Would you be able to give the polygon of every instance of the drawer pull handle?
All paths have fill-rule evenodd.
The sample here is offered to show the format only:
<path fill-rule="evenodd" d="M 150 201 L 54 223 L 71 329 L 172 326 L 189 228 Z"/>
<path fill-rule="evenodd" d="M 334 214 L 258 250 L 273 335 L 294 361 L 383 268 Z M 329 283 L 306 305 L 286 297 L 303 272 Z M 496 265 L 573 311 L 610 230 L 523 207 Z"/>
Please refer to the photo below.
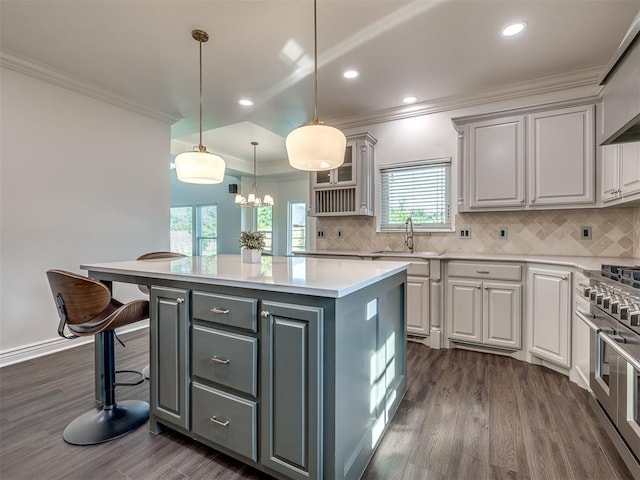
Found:
<path fill-rule="evenodd" d="M 222 364 L 229 364 L 231 360 L 223 358 L 213 355 L 215 356 L 210 357 L 210 360 L 217 363 Z"/>
<path fill-rule="evenodd" d="M 223 309 L 216 307 L 215 307 L 211 309 L 211 312 L 218 314 L 227 314 L 229 313 L 229 309 Z"/>
<path fill-rule="evenodd" d="M 215 415 L 210 418 L 210 421 L 217 425 L 221 427 L 227 427 L 229 424 L 229 420 L 227 420 L 223 422 L 217 419 Z"/>
<path fill-rule="evenodd" d="M 477 270 L 476 273 L 481 274 L 490 274 L 490 271 L 486 270 Z"/>
<path fill-rule="evenodd" d="M 181 304 L 184 302 L 184 299 L 179 297 L 177 298 L 176 299 L 176 303 Z"/>
<path fill-rule="evenodd" d="M 269 317 L 270 313 L 269 312 L 265 310 L 266 311 L 261 311 L 261 317 L 264 318 L 265 318 Z"/>

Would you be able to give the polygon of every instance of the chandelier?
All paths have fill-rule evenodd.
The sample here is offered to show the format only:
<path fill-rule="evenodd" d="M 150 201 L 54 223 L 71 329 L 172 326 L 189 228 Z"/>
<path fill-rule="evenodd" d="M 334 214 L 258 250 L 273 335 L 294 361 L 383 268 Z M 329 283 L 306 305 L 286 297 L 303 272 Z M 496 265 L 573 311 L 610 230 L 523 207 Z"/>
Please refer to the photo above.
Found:
<path fill-rule="evenodd" d="M 251 144 L 253 147 L 253 183 L 251 192 L 246 197 L 240 194 L 235 195 L 235 203 L 243 207 L 247 207 L 274 206 L 274 201 L 270 194 L 265 194 L 263 199 L 261 198 L 257 187 L 256 172 L 256 148 L 259 143 L 252 140 Z"/>

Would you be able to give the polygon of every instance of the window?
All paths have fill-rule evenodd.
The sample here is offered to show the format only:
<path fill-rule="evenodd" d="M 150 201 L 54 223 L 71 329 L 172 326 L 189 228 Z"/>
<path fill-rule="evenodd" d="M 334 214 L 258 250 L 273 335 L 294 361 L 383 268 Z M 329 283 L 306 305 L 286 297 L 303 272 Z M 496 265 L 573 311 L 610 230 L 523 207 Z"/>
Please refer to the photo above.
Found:
<path fill-rule="evenodd" d="M 170 212 L 170 251 L 177 252 L 186 255 L 191 256 L 193 251 L 193 207 L 187 206 L 185 207 L 171 207 Z"/>
<path fill-rule="evenodd" d="M 190 256 L 193 255 L 215 255 L 217 252 L 217 205 L 201 205 L 196 207 L 192 206 L 171 207 L 170 212 L 170 250 Z"/>
<path fill-rule="evenodd" d="M 197 226 L 197 254 L 205 256 L 208 255 L 217 255 L 217 205 L 202 205 L 197 207 L 197 214 L 196 218 Z"/>
<path fill-rule="evenodd" d="M 381 177 L 380 214 L 380 231 L 404 229 L 406 218 L 411 216 L 415 230 L 446 229 L 451 228 L 450 209 L 450 159 L 440 159 L 411 164 L 381 168 L 380 173 Z"/>
<path fill-rule="evenodd" d="M 305 202 L 289 202 L 289 243 L 291 252 L 303 251 L 306 250 L 306 212 L 307 210 Z"/>
<path fill-rule="evenodd" d="M 265 235 L 265 246 L 264 251 L 266 252 L 273 253 L 273 208 L 269 206 L 261 206 L 257 208 L 256 216 L 257 214 L 257 231 L 263 232 Z"/>

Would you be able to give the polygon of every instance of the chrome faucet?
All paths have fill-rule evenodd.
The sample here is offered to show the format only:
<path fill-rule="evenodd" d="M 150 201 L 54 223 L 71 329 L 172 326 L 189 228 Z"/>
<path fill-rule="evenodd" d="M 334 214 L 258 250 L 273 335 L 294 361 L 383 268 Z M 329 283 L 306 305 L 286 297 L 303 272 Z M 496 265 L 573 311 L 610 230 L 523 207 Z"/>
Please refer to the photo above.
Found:
<path fill-rule="evenodd" d="M 412 218 L 408 216 L 405 222 L 404 244 L 408 247 L 410 253 L 414 253 L 414 230 Z"/>

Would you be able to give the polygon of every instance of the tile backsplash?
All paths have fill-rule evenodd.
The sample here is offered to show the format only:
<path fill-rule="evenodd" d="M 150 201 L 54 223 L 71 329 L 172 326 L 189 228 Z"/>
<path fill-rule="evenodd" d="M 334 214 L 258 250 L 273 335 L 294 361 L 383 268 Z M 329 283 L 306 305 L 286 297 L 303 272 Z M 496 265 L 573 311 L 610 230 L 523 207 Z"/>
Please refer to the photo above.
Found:
<path fill-rule="evenodd" d="M 610 208 L 599 209 L 561 210 L 545 211 L 469 213 L 457 214 L 455 220 L 456 232 L 427 234 L 415 233 L 415 246 L 417 251 L 435 251 L 477 253 L 533 254 L 583 256 L 640 257 L 640 207 L 626 208 Z M 402 233 L 376 233 L 376 219 L 372 217 L 318 217 L 316 229 L 324 231 L 324 237 L 316 239 L 316 249 L 321 250 L 352 250 L 356 251 L 405 250 Z M 591 227 L 591 239 L 581 239 L 581 233 L 584 227 Z M 459 238 L 459 229 L 469 229 L 471 238 Z M 499 228 L 505 228 L 507 232 L 506 239 L 499 238 Z M 338 237 L 338 230 L 342 230 L 342 236 Z"/>

